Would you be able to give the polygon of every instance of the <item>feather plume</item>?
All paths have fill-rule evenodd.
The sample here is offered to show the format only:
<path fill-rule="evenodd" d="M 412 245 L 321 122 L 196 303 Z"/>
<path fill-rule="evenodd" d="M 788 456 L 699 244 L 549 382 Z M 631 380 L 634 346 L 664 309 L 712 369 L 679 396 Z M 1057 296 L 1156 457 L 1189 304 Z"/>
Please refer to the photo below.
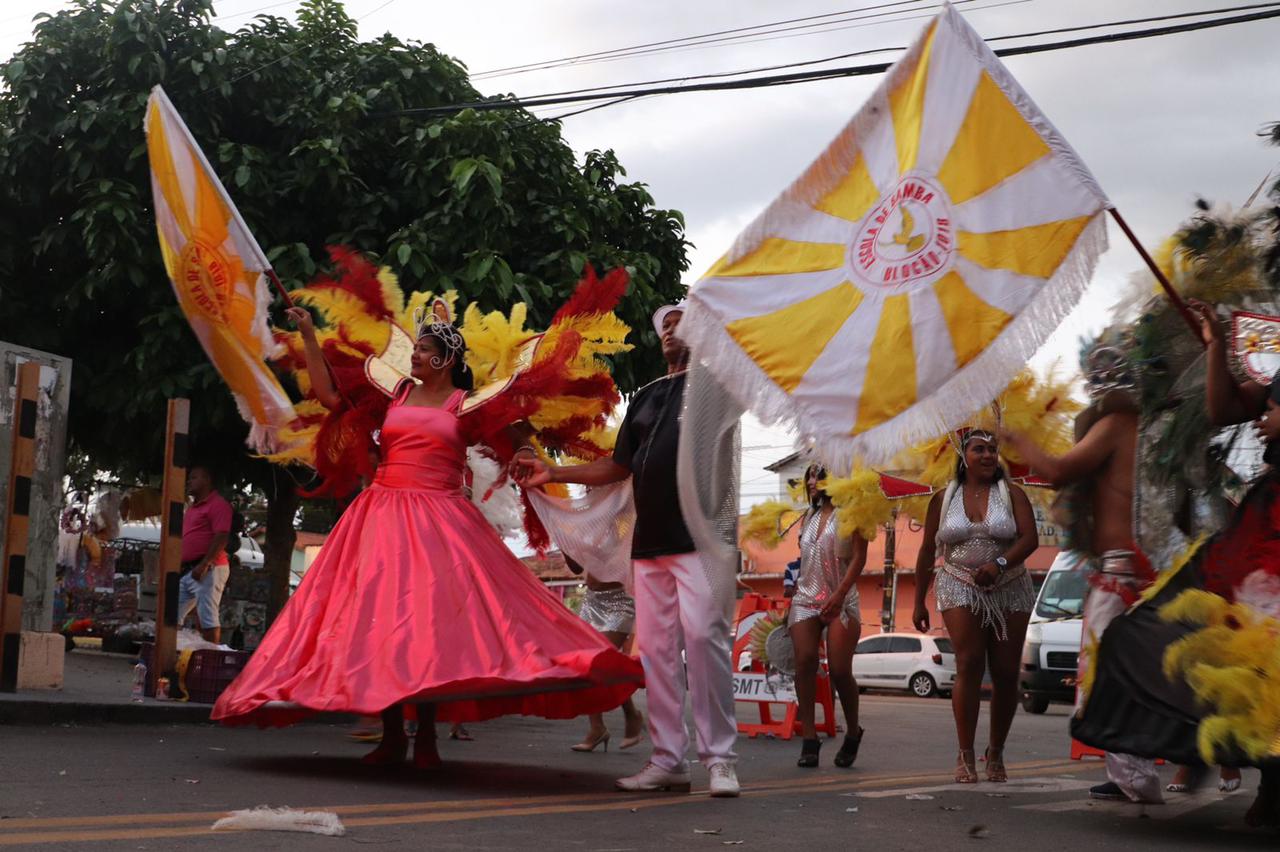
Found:
<path fill-rule="evenodd" d="M 264 805 L 257 808 L 233 811 L 213 824 L 212 831 L 243 831 L 248 830 L 310 833 L 331 836 L 345 836 L 345 828 L 337 814 L 330 812 L 302 811 L 289 808 L 273 808 Z"/>

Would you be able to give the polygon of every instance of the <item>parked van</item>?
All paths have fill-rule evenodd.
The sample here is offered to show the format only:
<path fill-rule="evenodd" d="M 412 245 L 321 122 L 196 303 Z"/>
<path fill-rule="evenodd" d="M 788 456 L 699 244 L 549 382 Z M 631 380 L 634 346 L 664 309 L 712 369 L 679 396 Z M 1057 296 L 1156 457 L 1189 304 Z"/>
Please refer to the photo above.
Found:
<path fill-rule="evenodd" d="M 1063 551 L 1055 559 L 1038 594 L 1027 632 L 1023 652 L 1020 679 L 1023 708 L 1032 713 L 1044 713 L 1051 702 L 1074 703 L 1083 623 L 1083 607 L 1088 588 L 1083 555 L 1076 551 Z"/>

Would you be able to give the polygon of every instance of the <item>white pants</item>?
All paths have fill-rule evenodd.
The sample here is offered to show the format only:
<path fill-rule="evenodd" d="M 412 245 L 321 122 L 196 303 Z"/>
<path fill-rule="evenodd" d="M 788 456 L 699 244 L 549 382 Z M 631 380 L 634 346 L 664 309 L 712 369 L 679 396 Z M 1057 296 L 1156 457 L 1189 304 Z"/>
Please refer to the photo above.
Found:
<path fill-rule="evenodd" d="M 737 761 L 733 748 L 737 733 L 731 664 L 731 622 L 716 604 L 698 555 L 694 552 L 634 561 L 634 578 L 638 648 L 645 673 L 649 732 L 653 747 L 651 762 L 667 771 L 684 768 L 689 739 L 684 720 L 685 674 L 681 659 L 682 648 L 687 656 L 687 678 L 696 731 L 698 756 L 704 765 Z"/>
<path fill-rule="evenodd" d="M 1139 592 L 1139 582 L 1132 574 L 1132 560 L 1108 553 L 1093 567 L 1113 588 L 1093 586 L 1089 588 L 1085 603 L 1079 668 L 1082 672 L 1088 670 L 1090 649 L 1096 647 L 1110 622 L 1127 610 L 1125 599 L 1116 590 L 1116 586 Z M 1160 779 L 1157 773 L 1154 760 L 1132 755 L 1107 752 L 1105 757 L 1108 779 L 1119 787 L 1130 800 L 1135 802 L 1158 803 L 1163 801 Z"/>

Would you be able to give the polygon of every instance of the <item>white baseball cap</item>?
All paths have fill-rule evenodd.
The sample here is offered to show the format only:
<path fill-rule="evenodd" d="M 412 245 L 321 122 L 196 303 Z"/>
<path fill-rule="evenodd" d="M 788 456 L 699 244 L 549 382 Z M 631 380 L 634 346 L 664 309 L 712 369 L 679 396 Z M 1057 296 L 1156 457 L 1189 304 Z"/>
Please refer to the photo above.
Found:
<path fill-rule="evenodd" d="M 665 317 L 672 312 L 684 312 L 687 305 L 686 300 L 681 300 L 674 304 L 663 305 L 655 311 L 652 318 L 653 326 L 660 339 L 664 330 L 662 328 Z"/>

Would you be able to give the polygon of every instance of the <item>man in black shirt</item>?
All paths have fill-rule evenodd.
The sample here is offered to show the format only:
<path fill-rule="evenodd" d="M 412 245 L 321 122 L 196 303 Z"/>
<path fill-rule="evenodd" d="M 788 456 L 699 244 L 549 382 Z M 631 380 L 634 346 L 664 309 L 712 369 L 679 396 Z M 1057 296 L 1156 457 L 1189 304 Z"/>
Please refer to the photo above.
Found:
<path fill-rule="evenodd" d="M 685 757 L 690 740 L 684 722 L 685 674 L 680 651 L 687 657 L 687 679 L 697 735 L 698 758 L 709 769 L 711 796 L 732 797 L 739 795 L 733 747 L 736 735 L 731 664 L 732 635 L 730 622 L 716 602 L 681 512 L 677 486 L 677 455 L 688 349 L 675 334 L 684 309 L 682 304 L 662 307 L 653 317 L 668 366 L 667 374 L 640 389 L 631 400 L 618 435 L 613 456 L 582 465 L 557 467 L 530 458 L 518 458 L 519 477 L 526 488 L 553 482 L 600 486 L 632 478 L 636 515 L 632 551 L 636 607 L 637 642 L 645 672 L 652 755 L 640 773 L 618 780 L 617 787 L 625 791 L 690 790 L 690 769 Z"/>

